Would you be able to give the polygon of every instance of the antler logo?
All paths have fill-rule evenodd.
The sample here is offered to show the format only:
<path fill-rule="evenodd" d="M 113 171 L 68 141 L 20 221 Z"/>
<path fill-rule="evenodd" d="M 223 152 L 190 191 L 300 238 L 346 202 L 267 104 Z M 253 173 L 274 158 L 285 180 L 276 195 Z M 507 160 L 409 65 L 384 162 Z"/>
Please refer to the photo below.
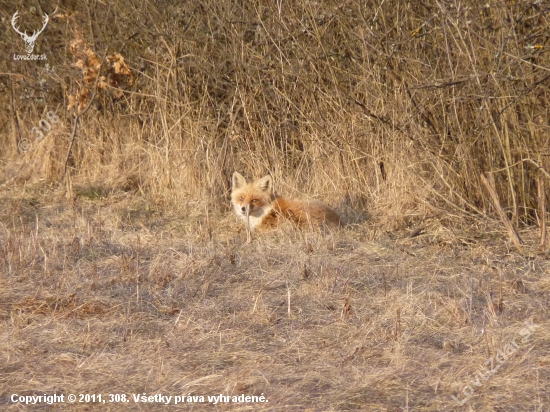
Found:
<path fill-rule="evenodd" d="M 34 31 L 33 32 L 32 36 L 27 35 L 26 32 L 21 32 L 16 26 L 16 22 L 18 18 L 18 11 L 16 11 L 11 21 L 13 29 L 19 34 L 21 35 L 25 43 L 25 48 L 27 53 L 30 54 L 32 53 L 38 36 L 45 28 L 49 20 L 49 18 L 47 14 L 44 15 L 44 23 L 42 28 L 38 32 Z"/>

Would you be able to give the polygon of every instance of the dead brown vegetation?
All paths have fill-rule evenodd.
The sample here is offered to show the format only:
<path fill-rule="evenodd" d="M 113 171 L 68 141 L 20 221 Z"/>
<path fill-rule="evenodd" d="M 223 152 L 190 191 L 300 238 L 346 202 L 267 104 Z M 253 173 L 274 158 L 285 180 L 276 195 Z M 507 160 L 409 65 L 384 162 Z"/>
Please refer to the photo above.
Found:
<path fill-rule="evenodd" d="M 458 394 L 476 371 L 531 316 L 542 325 L 519 356 L 476 391 L 464 408 L 479 410 L 546 410 L 550 401 L 546 393 L 548 260 L 546 233 L 550 186 L 549 45 L 550 5 L 536 1 L 405 2 L 309 1 L 95 2 L 60 2 L 29 3 L 0 1 L 0 17 L 7 30 L 0 31 L 0 90 L 0 353 L 7 361 L 0 386 L 1 402 L 6 391 L 155 392 L 265 394 L 271 402 L 254 410 L 444 410 L 456 406 L 449 395 Z M 250 176 L 272 174 L 278 193 L 318 197 L 345 215 L 351 226 L 340 232 L 322 236 L 289 228 L 271 237 L 258 237 L 247 250 L 229 209 L 230 176 L 236 169 Z M 10 27 L 11 16 L 18 9 L 20 30 L 41 27 L 44 13 L 51 13 L 48 25 L 37 41 L 33 53 L 47 55 L 46 61 L 13 60 L 13 54 L 24 54 L 24 42 Z M 34 130 L 52 112 L 61 119 L 38 141 Z"/>
<path fill-rule="evenodd" d="M 394 227 L 444 211 L 457 215 L 493 213 L 491 202 L 480 181 L 481 172 L 490 175 L 506 213 L 515 226 L 541 222 L 537 209 L 537 174 L 549 178 L 548 101 L 548 11 L 546 3 L 519 2 L 411 3 L 302 2 L 291 5 L 257 1 L 245 3 L 225 1 L 198 5 L 162 3 L 136 6 L 122 2 L 115 9 L 77 3 L 69 10 L 60 10 L 38 44 L 49 57 L 47 63 L 4 61 L 4 130 L 0 144 L 3 162 L 18 163 L 18 181 L 29 180 L 35 173 L 24 173 L 28 164 L 54 182 L 60 178 L 72 118 L 69 109 L 76 104 L 82 111 L 93 92 L 94 83 L 101 88 L 73 150 L 71 176 L 121 186 L 129 179 L 156 197 L 175 202 L 207 196 L 215 204 L 226 204 L 229 174 L 236 169 L 256 176 L 269 171 L 277 180 L 319 197 L 331 197 L 334 204 L 347 197 L 353 207 L 384 211 L 381 222 Z M 50 109 L 67 119 L 44 143 L 23 155 L 18 149 L 18 140 L 31 137 L 27 131 Z M 3 33 L 5 49 L 17 53 L 21 45 L 15 33 Z M 99 66 L 102 53 L 111 57 L 104 60 L 100 79 Z"/>

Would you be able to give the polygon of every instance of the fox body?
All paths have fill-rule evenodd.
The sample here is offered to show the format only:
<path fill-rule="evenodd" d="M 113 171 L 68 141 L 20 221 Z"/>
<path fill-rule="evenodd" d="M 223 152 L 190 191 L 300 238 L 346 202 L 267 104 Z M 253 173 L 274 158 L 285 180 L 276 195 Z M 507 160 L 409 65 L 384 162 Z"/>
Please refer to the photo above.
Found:
<path fill-rule="evenodd" d="M 248 231 L 269 229 L 275 227 L 285 219 L 289 220 L 300 226 L 312 225 L 317 226 L 324 224 L 337 226 L 341 224 L 340 218 L 337 213 L 321 202 L 317 201 L 302 201 L 276 196 L 273 190 L 272 178 L 268 175 L 250 183 L 238 172 L 234 172 L 232 180 L 232 189 L 231 200 L 235 212 L 247 225 Z"/>

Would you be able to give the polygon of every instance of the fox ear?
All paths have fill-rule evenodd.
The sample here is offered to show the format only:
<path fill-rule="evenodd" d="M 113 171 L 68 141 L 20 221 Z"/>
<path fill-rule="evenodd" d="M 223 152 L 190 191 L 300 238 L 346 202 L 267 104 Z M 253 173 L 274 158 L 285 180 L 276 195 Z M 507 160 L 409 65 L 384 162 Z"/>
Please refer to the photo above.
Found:
<path fill-rule="evenodd" d="M 235 171 L 232 178 L 232 186 L 233 190 L 238 189 L 247 184 L 246 180 L 240 173 Z"/>
<path fill-rule="evenodd" d="M 273 193 L 272 192 L 272 187 L 273 187 L 272 183 L 272 179 L 270 175 L 267 175 L 255 182 L 255 185 L 263 192 Z"/>

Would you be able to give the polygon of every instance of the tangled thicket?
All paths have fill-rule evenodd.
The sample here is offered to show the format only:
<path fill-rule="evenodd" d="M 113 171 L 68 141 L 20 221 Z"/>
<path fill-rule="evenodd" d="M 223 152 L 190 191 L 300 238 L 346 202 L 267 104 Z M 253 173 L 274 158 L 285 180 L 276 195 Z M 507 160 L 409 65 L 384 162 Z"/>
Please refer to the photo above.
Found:
<path fill-rule="evenodd" d="M 253 176 L 271 172 L 277 180 L 336 203 L 347 199 L 352 207 L 379 210 L 391 226 L 445 209 L 450 217 L 489 212 L 493 206 L 479 176 L 487 175 L 510 219 L 516 224 L 533 224 L 539 220 L 537 188 L 550 172 L 549 66 L 550 5 L 546 2 L 518 1 L 478 1 L 386 2 L 325 1 L 283 2 L 226 0 L 222 1 L 133 3 L 124 0 L 113 7 L 76 1 L 59 10 L 37 42 L 35 53 L 46 53 L 47 62 L 2 60 L 1 101 L 3 124 L 0 136 L 1 162 L 5 165 L 15 161 L 22 165 L 16 178 L 27 180 L 40 170 L 53 181 L 61 177 L 74 105 L 80 111 L 95 97 L 74 143 L 71 177 L 90 179 L 127 187 L 129 181 L 157 197 L 181 200 L 200 197 L 226 203 L 229 175 L 236 169 Z M 45 112 L 54 109 L 66 122 L 29 153 L 19 153 L 17 144 Z M 0 34 L 2 49 L 21 54 L 23 45 L 15 32 L 8 30 Z M 21 24 L 38 24 L 42 11 L 51 13 L 55 3 L 44 1 L 34 15 L 21 7 Z M 13 6 L 3 4 L 3 21 L 8 23 Z"/>

